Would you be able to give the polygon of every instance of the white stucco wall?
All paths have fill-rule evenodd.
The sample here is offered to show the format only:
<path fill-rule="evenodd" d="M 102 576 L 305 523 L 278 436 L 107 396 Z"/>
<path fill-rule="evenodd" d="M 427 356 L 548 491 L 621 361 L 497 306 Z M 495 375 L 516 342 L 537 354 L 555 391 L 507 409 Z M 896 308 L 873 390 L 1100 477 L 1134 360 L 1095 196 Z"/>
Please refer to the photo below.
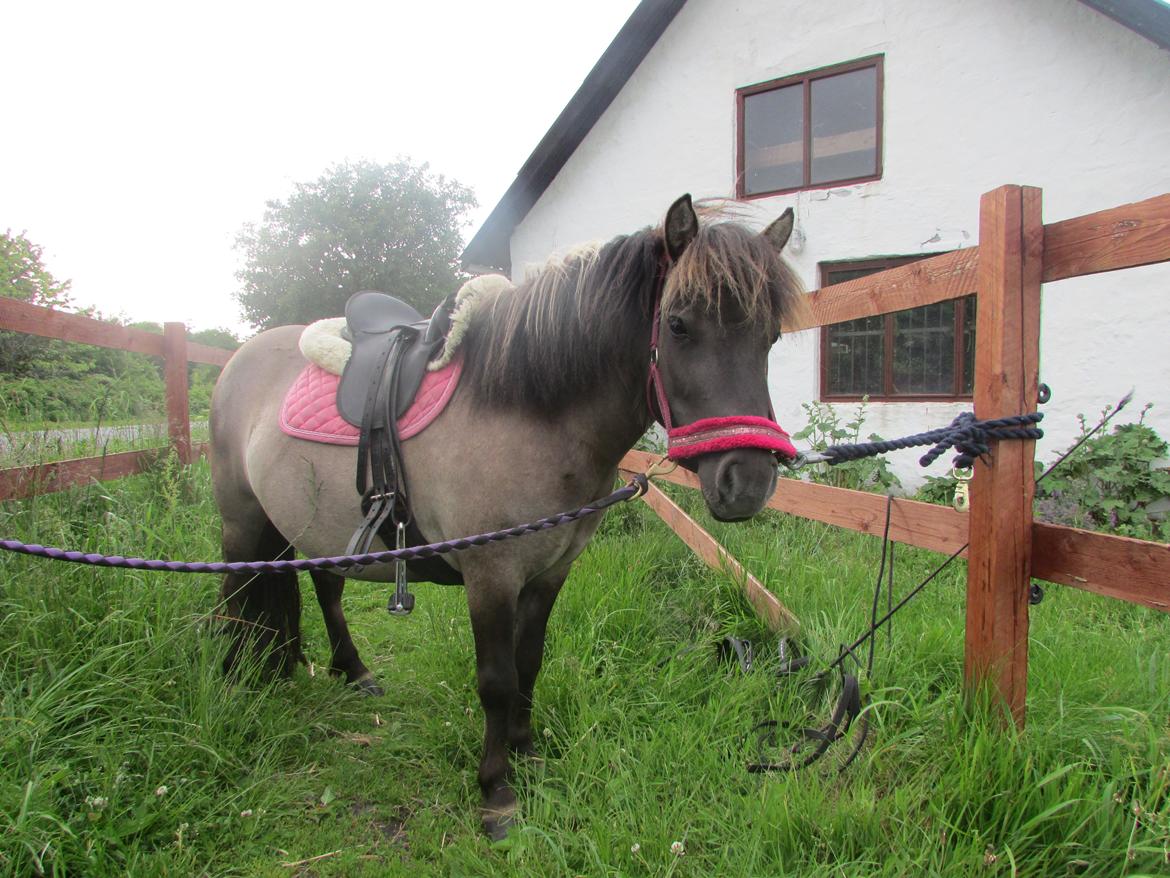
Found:
<path fill-rule="evenodd" d="M 979 196 L 1004 182 L 1043 187 L 1046 223 L 1170 192 L 1170 53 L 1074 0 L 785 0 L 690 0 L 512 237 L 512 259 L 516 278 L 557 250 L 583 240 L 602 239 L 656 222 L 678 194 L 731 197 L 734 192 L 735 88 L 878 53 L 885 53 L 883 178 L 875 182 L 755 200 L 748 204 L 760 226 L 792 205 L 804 246 L 788 255 L 810 290 L 818 285 L 817 266 L 822 261 L 931 252 L 977 244 Z M 1170 439 L 1170 266 L 1156 266 L 1045 285 L 1042 320 L 1041 378 L 1054 389 L 1039 455 L 1047 460 L 1075 436 L 1078 411 L 1090 416 L 1134 387 L 1137 404 L 1156 403 L 1147 421 Z M 772 353 L 770 385 L 779 422 L 793 432 L 805 423 L 800 403 L 818 399 L 818 332 L 788 336 Z M 940 426 L 968 405 L 915 403 L 871 403 L 867 429 L 891 437 Z M 922 478 L 913 451 L 891 458 L 908 487 Z"/>

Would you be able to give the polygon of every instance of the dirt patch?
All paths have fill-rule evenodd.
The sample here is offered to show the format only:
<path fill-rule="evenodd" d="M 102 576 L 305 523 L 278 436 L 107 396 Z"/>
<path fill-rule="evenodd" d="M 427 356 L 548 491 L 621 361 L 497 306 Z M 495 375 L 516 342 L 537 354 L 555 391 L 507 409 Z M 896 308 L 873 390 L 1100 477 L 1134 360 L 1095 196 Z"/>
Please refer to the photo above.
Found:
<path fill-rule="evenodd" d="M 351 804 L 349 809 L 352 816 L 359 821 L 363 820 L 367 822 L 370 835 L 374 836 L 375 844 L 387 843 L 406 850 L 410 849 L 406 826 L 409 815 L 404 811 L 398 811 L 392 816 L 388 817 L 380 814 L 375 804 L 364 800 L 358 799 Z"/>

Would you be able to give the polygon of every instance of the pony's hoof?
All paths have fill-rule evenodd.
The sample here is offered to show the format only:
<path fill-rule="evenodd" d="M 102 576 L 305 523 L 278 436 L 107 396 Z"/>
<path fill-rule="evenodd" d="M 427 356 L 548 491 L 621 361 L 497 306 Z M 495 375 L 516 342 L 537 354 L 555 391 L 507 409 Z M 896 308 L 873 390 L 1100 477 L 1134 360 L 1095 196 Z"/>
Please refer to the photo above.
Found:
<path fill-rule="evenodd" d="M 350 684 L 363 696 L 372 697 L 380 697 L 385 695 L 385 691 L 380 685 L 376 677 L 372 673 L 367 672 Z"/>
<path fill-rule="evenodd" d="M 501 842 L 508 839 L 510 830 L 514 822 L 514 817 L 513 813 L 503 814 L 497 811 L 485 811 L 482 820 L 485 833 L 492 842 Z"/>

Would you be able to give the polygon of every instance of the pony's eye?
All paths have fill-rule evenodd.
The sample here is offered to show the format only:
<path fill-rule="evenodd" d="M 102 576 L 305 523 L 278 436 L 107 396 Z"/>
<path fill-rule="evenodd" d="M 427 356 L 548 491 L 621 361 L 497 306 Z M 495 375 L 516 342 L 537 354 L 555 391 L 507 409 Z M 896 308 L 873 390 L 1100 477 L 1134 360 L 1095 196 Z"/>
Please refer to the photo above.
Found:
<path fill-rule="evenodd" d="M 668 327 L 673 336 L 680 338 L 687 337 L 687 332 L 686 325 L 682 319 L 676 316 L 672 316 L 667 319 Z"/>

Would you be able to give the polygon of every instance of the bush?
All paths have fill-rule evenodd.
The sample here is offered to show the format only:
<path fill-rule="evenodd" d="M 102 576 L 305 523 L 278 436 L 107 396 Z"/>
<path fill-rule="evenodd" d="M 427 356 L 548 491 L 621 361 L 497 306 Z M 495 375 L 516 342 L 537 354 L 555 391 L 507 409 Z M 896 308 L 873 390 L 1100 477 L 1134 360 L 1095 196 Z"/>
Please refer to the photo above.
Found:
<path fill-rule="evenodd" d="M 157 374 L 143 374 L 115 376 L 96 374 L 51 379 L 47 378 L 25 377 L 5 380 L 0 398 L 0 413 L 6 420 L 58 422 L 76 420 L 105 421 L 156 415 L 163 407 L 163 384 Z"/>
<path fill-rule="evenodd" d="M 1165 510 L 1170 509 L 1170 473 L 1164 466 L 1170 445 L 1144 422 L 1145 413 L 1153 406 L 1146 404 L 1137 423 L 1116 425 L 1111 432 L 1087 440 L 1036 486 L 1034 514 L 1038 520 L 1145 539 L 1170 541 L 1170 523 L 1165 520 Z M 957 481 L 948 475 L 941 477 L 928 477 L 925 484 L 915 495 L 916 500 L 950 506 Z M 1092 431 L 1083 414 L 1078 416 L 1080 433 L 1070 449 Z M 1041 462 L 1035 461 L 1035 474 L 1038 479 L 1046 469 Z M 1107 416 L 1113 407 L 1107 407 L 1102 415 Z"/>
<path fill-rule="evenodd" d="M 1146 404 L 1137 423 L 1117 425 L 1113 431 L 1088 440 L 1037 486 L 1035 511 L 1036 517 L 1049 522 L 1111 532 L 1132 537 L 1165 541 L 1170 539 L 1170 525 L 1165 521 L 1159 508 L 1170 501 L 1170 472 L 1156 465 L 1165 459 L 1170 445 L 1144 422 L 1145 413 L 1153 406 Z M 1084 416 L 1078 415 L 1082 438 L 1090 431 Z"/>

